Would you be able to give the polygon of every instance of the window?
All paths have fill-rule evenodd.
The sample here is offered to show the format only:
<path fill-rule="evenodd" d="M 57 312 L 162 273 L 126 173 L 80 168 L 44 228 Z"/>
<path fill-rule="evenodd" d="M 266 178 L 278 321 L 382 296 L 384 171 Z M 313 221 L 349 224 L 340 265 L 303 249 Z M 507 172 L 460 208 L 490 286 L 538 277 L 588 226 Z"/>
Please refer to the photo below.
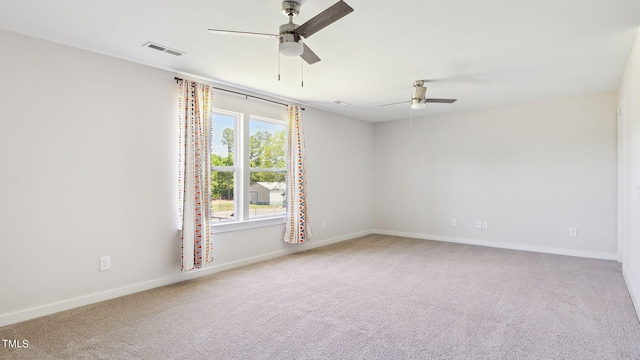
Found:
<path fill-rule="evenodd" d="M 286 175 L 286 138 L 287 126 L 285 121 L 252 116 L 245 120 L 243 114 L 220 110 L 214 110 L 211 129 L 211 174 L 212 224 L 235 223 L 263 218 L 283 217 L 285 213 Z"/>

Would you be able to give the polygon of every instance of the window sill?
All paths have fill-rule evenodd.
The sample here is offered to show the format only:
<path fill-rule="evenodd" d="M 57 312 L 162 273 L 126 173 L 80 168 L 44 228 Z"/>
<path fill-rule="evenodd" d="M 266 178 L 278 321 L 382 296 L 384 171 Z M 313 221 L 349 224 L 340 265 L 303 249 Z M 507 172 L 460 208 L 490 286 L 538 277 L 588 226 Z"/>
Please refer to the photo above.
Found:
<path fill-rule="evenodd" d="M 215 224 L 211 225 L 211 234 L 217 234 L 227 232 L 237 231 L 270 226 L 280 225 L 285 223 L 285 216 L 279 216 L 277 217 L 270 217 L 253 219 L 246 221 L 238 221 Z"/>

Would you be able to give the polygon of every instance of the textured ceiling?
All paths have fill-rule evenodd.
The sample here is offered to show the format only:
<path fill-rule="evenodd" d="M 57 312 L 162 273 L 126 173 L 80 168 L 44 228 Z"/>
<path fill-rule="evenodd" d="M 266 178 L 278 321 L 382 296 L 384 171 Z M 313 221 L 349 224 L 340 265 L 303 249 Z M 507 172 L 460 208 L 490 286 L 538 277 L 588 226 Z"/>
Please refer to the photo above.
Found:
<path fill-rule="evenodd" d="M 640 21 L 640 0 L 484 0 L 407 0 L 399 2 L 379 2 L 367 0 L 345 0 L 355 11 L 305 40 L 323 61 L 304 66 L 299 58 L 280 58 L 281 78 L 278 82 L 277 40 L 249 37 L 209 34 L 207 28 L 273 33 L 288 19 L 281 13 L 281 2 L 276 0 L 233 1 L 229 0 L 91 0 L 1 0 L 0 5 L 0 28 L 132 61 L 201 77 L 372 122 L 409 118 L 409 104 L 382 107 L 378 105 L 411 99 L 413 79 L 429 79 L 427 97 L 459 99 L 455 104 L 428 104 L 429 114 L 477 109 L 559 97 L 614 90 L 618 88 Z M 294 21 L 300 25 L 338 0 L 302 0 L 301 13 Z M 178 57 L 143 47 L 149 40 L 187 53 Z M 350 107 L 333 104 L 337 100 L 348 102 Z M 300 83 L 304 71 L 304 88 Z"/>

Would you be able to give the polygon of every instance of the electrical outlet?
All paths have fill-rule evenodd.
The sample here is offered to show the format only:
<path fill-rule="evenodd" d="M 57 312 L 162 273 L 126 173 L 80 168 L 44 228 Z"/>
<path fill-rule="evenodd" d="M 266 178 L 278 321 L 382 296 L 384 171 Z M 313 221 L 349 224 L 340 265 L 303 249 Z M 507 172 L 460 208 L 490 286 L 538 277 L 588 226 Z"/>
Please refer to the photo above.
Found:
<path fill-rule="evenodd" d="M 482 228 L 482 221 L 478 220 L 476 223 L 476 227 L 478 228 Z"/>
<path fill-rule="evenodd" d="M 488 227 L 488 222 L 486 221 L 482 221 L 482 227 L 483 229 L 487 229 Z"/>
<path fill-rule="evenodd" d="M 452 227 L 456 227 L 457 225 L 457 220 L 455 219 L 451 219 L 451 225 Z"/>
<path fill-rule="evenodd" d="M 100 271 L 103 271 L 110 270 L 110 256 L 100 257 Z"/>
<path fill-rule="evenodd" d="M 327 228 L 327 224 L 326 221 L 322 221 L 321 226 L 322 230 L 325 230 Z"/>
<path fill-rule="evenodd" d="M 569 236 L 574 237 L 578 236 L 577 235 L 577 229 L 573 227 L 570 227 L 569 230 Z"/>

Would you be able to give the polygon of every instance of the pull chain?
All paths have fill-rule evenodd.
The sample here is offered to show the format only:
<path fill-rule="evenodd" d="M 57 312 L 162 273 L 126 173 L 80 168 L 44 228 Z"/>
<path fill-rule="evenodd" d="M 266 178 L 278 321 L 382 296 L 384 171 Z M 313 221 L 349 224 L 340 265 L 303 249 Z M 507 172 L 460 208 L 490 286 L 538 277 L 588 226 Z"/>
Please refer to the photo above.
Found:
<path fill-rule="evenodd" d="M 301 59 L 301 87 L 304 87 L 304 70 L 303 72 L 304 66 L 304 62 L 302 58 Z"/>
<path fill-rule="evenodd" d="M 425 105 L 425 127 L 428 123 L 428 112 L 426 107 L 426 103 Z"/>
<path fill-rule="evenodd" d="M 279 45 L 277 49 L 278 59 L 277 61 L 278 65 L 278 80 L 279 82 L 281 78 L 280 63 L 280 58 L 281 56 L 279 50 Z"/>
<path fill-rule="evenodd" d="M 410 127 L 412 127 L 412 116 L 413 112 L 411 108 L 410 110 Z"/>

